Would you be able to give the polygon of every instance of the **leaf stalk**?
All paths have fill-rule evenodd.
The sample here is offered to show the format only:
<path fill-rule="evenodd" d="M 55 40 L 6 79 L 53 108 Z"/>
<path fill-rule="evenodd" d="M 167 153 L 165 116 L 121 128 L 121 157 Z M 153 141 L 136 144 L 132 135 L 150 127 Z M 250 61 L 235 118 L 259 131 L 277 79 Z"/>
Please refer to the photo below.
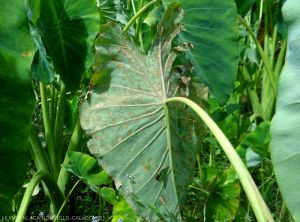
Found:
<path fill-rule="evenodd" d="M 130 20 L 127 24 L 123 29 L 123 32 L 127 32 L 131 26 L 132 25 L 135 23 L 138 18 L 140 18 L 141 15 L 147 10 L 156 4 L 157 0 L 153 0 L 144 6 L 137 12 L 136 13 Z"/>
<path fill-rule="evenodd" d="M 166 99 L 165 103 L 178 102 L 183 103 L 192 109 L 203 121 L 208 127 L 214 135 L 221 146 L 226 155 L 236 172 L 242 185 L 250 203 L 252 207 L 254 213 L 258 221 L 263 222 L 272 222 L 274 221 L 269 210 L 262 197 L 249 172 L 239 156 L 232 145 L 228 139 L 217 125 L 205 111 L 198 105 L 194 102 L 186 98 L 180 97 L 174 97 Z"/>

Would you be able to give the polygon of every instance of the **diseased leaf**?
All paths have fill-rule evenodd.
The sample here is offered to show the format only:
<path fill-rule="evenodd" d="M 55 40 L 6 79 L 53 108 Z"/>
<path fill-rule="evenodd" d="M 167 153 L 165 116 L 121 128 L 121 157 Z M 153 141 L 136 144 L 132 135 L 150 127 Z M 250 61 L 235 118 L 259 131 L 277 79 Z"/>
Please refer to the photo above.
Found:
<path fill-rule="evenodd" d="M 120 27 L 113 23 L 103 26 L 96 42 L 96 57 L 94 66 L 96 71 L 93 81 L 95 87 L 90 98 L 82 104 L 80 116 L 82 128 L 92 137 L 88 144 L 90 150 L 96 157 L 102 166 L 113 178 L 117 187 L 128 203 L 142 218 L 156 221 L 161 217 L 166 221 L 181 220 L 180 207 L 183 204 L 188 185 L 193 176 L 194 162 L 198 145 L 198 139 L 196 135 L 197 125 L 191 116 L 190 110 L 183 105 L 165 105 L 166 98 L 176 95 L 179 86 L 177 77 L 171 74 L 172 65 L 177 53 L 171 51 L 172 40 L 180 31 L 180 20 L 182 11 L 178 4 L 171 4 L 158 30 L 153 46 L 148 55 L 144 55 L 128 36 L 123 33 Z"/>
<path fill-rule="evenodd" d="M 57 73 L 59 73 L 67 88 L 73 90 L 78 88 L 82 75 L 91 65 L 93 50 L 94 39 L 99 28 L 99 15 L 95 0 L 29 0 L 29 16 L 38 33 L 42 37 L 42 41 L 47 51 L 48 56 L 52 59 L 54 67 Z M 43 50 L 39 50 L 39 59 L 43 58 Z"/>
<path fill-rule="evenodd" d="M 196 74 L 196 79 L 200 80 L 208 86 L 211 93 L 221 102 L 226 102 L 234 87 L 234 82 L 236 79 L 237 68 L 239 57 L 238 28 L 236 4 L 234 0 L 178 0 L 175 2 L 181 2 L 183 8 L 186 13 L 182 22 L 184 29 L 180 36 L 182 43 L 189 43 L 191 50 L 187 52 L 187 56 L 194 66 Z M 165 6 L 176 0 L 163 0 Z"/>
<path fill-rule="evenodd" d="M 288 208 L 296 221 L 300 221 L 300 194 L 299 190 L 300 178 L 300 123 L 300 90 L 299 92 L 300 84 L 300 1 L 296 0 L 287 0 L 282 9 L 284 19 L 288 27 L 288 49 L 286 59 L 286 63 L 280 77 L 278 99 L 275 116 L 272 121 L 271 130 L 271 140 L 270 151 L 276 177 L 285 202 Z"/>
<path fill-rule="evenodd" d="M 18 190 L 23 185 L 27 168 L 27 142 L 31 118 L 34 106 L 34 98 L 29 71 L 34 51 L 31 41 L 26 16 L 26 9 L 23 1 L 15 0 L 9 1 L 1 0 L 0 21 L 0 113 L 0 216 L 8 216 L 11 212 L 11 203 L 13 196 Z"/>

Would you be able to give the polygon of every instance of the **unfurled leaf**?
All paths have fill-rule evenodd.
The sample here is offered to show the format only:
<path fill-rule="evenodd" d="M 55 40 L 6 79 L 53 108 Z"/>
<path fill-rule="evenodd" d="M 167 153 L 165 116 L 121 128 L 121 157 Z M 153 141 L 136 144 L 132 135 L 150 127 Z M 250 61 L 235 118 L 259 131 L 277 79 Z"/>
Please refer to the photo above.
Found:
<path fill-rule="evenodd" d="M 99 27 L 99 14 L 95 0 L 28 0 L 29 10 L 29 17 L 36 29 L 35 29 L 42 38 L 42 42 L 47 50 L 47 55 L 52 59 L 55 70 L 61 77 L 67 88 L 74 90 L 78 88 L 83 73 L 91 66 L 94 40 Z M 37 56 L 44 61 L 46 57 L 44 56 L 43 47 L 38 47 L 39 53 Z M 44 68 L 36 68 L 40 70 Z M 39 38 L 34 38 L 35 40 Z M 39 41 L 39 46 L 41 45 Z M 46 64 L 42 62 L 41 64 Z"/>
<path fill-rule="evenodd" d="M 288 48 L 285 66 L 281 74 L 279 85 L 278 101 L 275 115 L 272 121 L 271 130 L 271 140 L 270 151 L 276 177 L 285 202 L 288 208 L 296 221 L 300 221 L 300 194 L 299 190 L 300 178 L 300 112 L 300 44 L 300 1 L 296 0 L 287 0 L 284 5 L 282 10 L 285 22 L 288 26 Z"/>
<path fill-rule="evenodd" d="M 69 151 L 71 152 L 68 152 L 69 159 L 69 163 L 63 166 L 65 169 L 71 172 L 75 175 L 81 179 L 87 184 L 96 192 L 100 191 L 99 185 L 104 185 L 109 184 L 112 182 L 110 178 L 107 173 L 102 170 L 99 166 L 96 160 L 92 157 L 86 154 L 78 152 L 73 151 Z"/>
<path fill-rule="evenodd" d="M 208 85 L 211 93 L 221 102 L 226 102 L 234 87 L 234 81 L 236 80 L 237 66 L 239 58 L 238 32 L 237 11 L 234 0 L 176 0 L 163 0 L 165 6 L 173 2 L 181 2 L 182 7 L 185 12 L 184 18 L 182 22 L 184 29 L 180 36 L 181 42 L 190 44 L 191 49 L 187 54 L 188 59 L 191 61 L 195 69 L 196 75 L 196 79 L 200 80 Z"/>
<path fill-rule="evenodd" d="M 18 190 L 23 185 L 27 168 L 27 142 L 29 134 L 30 123 L 34 106 L 34 98 L 30 76 L 30 66 L 34 51 L 28 27 L 26 10 L 24 2 L 17 0 L 8 1 L 1 0 L 0 21 L 0 106 L 0 216 L 6 216 L 10 214 L 11 210 L 11 203 L 13 196 Z"/>
<path fill-rule="evenodd" d="M 260 156 L 262 159 L 267 158 L 269 158 L 269 151 L 270 135 L 270 122 L 263 122 L 253 131 L 247 135 L 245 137 L 241 142 L 238 148 L 237 149 L 239 150 L 240 154 L 244 153 L 244 155 L 247 155 L 247 149 L 250 149 Z M 250 152 L 249 156 L 250 155 L 254 156 Z"/>
<path fill-rule="evenodd" d="M 94 87 L 91 97 L 82 104 L 80 116 L 82 127 L 91 138 L 88 144 L 91 153 L 95 155 L 101 165 L 113 178 L 117 188 L 128 203 L 142 219 L 157 221 L 159 217 L 169 221 L 177 219 L 181 222 L 180 208 L 184 201 L 187 187 L 193 176 L 194 162 L 199 142 L 196 133 L 198 126 L 194 120 L 191 111 L 183 105 L 177 104 L 165 104 L 166 99 L 175 95 L 179 87 L 178 78 L 170 72 L 177 53 L 171 50 L 172 40 L 180 31 L 180 20 L 182 11 L 178 4 L 171 4 L 158 30 L 154 43 L 148 54 L 144 55 L 128 36 L 124 34 L 119 26 L 113 23 L 103 26 L 96 42 L 96 57 L 94 66 L 96 71 L 93 81 Z"/>

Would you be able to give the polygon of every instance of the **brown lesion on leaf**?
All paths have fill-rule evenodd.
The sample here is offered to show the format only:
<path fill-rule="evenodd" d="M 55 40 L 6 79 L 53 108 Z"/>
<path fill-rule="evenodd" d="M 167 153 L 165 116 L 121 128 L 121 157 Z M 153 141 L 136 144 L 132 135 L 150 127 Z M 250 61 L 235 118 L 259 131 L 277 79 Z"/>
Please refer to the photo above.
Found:
<path fill-rule="evenodd" d="M 150 171 L 152 168 L 152 158 L 149 158 L 145 164 L 144 163 L 144 168 L 146 171 Z"/>
<path fill-rule="evenodd" d="M 26 51 L 22 53 L 22 56 L 27 57 L 31 57 L 32 56 L 32 52 L 28 51 Z"/>

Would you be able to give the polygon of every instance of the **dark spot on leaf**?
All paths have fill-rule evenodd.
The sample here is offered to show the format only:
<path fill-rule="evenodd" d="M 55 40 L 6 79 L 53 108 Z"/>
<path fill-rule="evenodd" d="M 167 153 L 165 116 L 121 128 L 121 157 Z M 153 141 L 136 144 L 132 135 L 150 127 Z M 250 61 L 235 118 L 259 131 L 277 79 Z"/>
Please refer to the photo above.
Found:
<path fill-rule="evenodd" d="M 166 184 L 168 177 L 168 168 L 165 168 L 160 171 L 158 173 L 155 178 L 157 181 L 162 182 L 165 184 Z"/>

